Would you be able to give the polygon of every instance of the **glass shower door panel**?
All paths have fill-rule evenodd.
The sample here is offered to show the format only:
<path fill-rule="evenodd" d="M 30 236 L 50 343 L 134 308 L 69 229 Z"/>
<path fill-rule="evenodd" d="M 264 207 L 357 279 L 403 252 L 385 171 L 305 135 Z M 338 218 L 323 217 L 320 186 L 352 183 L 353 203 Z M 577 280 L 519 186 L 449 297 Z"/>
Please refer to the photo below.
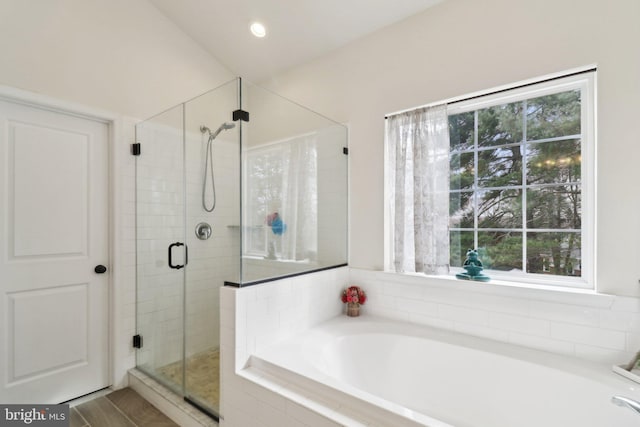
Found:
<path fill-rule="evenodd" d="M 242 94 L 243 109 L 247 106 L 252 119 L 242 127 L 243 165 L 243 237 L 241 283 L 246 283 L 339 266 L 347 264 L 347 158 L 348 136 L 346 127 L 268 90 L 249 83 L 243 83 Z"/>
<path fill-rule="evenodd" d="M 181 105 L 136 125 L 136 141 L 141 144 L 141 154 L 136 157 L 136 211 L 137 231 L 136 244 L 137 266 L 137 332 L 142 338 L 142 347 L 136 351 L 137 366 L 148 374 L 180 392 L 183 388 L 184 298 L 185 231 L 184 222 L 184 158 L 183 106 Z"/>
<path fill-rule="evenodd" d="M 190 401 L 219 414 L 219 365 L 220 355 L 219 292 L 225 281 L 238 281 L 240 265 L 240 170 L 239 121 L 233 121 L 232 112 L 238 108 L 238 81 L 234 80 L 185 103 L 186 218 L 187 242 L 189 246 L 189 265 L 185 274 L 185 395 Z M 212 232 L 207 236 L 196 233 L 198 224 L 207 224 Z"/>

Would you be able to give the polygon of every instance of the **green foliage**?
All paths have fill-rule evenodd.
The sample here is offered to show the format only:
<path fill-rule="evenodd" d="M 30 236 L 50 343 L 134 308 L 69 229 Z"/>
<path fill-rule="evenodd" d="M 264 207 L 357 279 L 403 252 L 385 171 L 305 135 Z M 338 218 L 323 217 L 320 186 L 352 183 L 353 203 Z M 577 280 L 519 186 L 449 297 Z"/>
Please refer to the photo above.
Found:
<path fill-rule="evenodd" d="M 451 232 L 451 265 L 461 265 L 467 249 L 475 247 L 473 227 L 476 219 L 478 224 L 477 243 L 485 268 L 509 271 L 526 269 L 527 272 L 561 275 L 580 275 L 581 182 L 581 112 L 580 91 L 574 90 L 449 116 L 451 148 L 450 165 L 450 205 L 451 227 L 470 230 Z M 523 257 L 523 238 L 527 240 L 527 253 Z M 528 230 L 523 236 L 523 219 Z"/>
<path fill-rule="evenodd" d="M 486 254 L 482 260 L 485 265 L 485 268 L 490 269 L 503 271 L 522 270 L 522 250 L 523 246 L 522 233 L 518 232 L 509 232 L 502 231 L 498 232 L 478 232 L 478 241 L 479 247 L 483 249 Z"/>

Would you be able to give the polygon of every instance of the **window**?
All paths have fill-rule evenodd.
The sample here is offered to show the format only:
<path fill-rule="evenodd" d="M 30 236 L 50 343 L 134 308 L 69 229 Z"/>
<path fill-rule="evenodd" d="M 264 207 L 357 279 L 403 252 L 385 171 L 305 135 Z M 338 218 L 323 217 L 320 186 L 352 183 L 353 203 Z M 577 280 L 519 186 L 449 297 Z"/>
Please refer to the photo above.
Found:
<path fill-rule="evenodd" d="M 246 150 L 246 160 L 244 198 L 245 211 L 244 224 L 246 228 L 244 244 L 244 255 L 291 261 L 315 261 L 317 257 L 318 176 L 317 137 L 314 133 Z"/>
<path fill-rule="evenodd" d="M 249 214 L 247 220 L 249 226 L 246 230 L 244 251 L 246 255 L 263 257 L 268 255 L 268 248 L 271 244 L 272 254 L 280 254 L 281 247 L 276 248 L 276 244 L 280 242 L 272 236 L 268 223 L 268 217 L 278 210 L 282 202 L 282 178 L 286 160 L 282 146 L 275 146 L 262 149 L 255 149 L 247 151 L 246 157 L 247 173 L 247 187 L 249 194 L 245 202 L 246 209 Z"/>
<path fill-rule="evenodd" d="M 452 270 L 461 269 L 468 248 L 477 248 L 486 273 L 492 278 L 579 287 L 593 288 L 594 192 L 594 72 L 588 72 L 452 103 L 446 106 L 449 134 L 449 188 L 440 188 L 449 193 L 448 246 L 449 264 Z"/>

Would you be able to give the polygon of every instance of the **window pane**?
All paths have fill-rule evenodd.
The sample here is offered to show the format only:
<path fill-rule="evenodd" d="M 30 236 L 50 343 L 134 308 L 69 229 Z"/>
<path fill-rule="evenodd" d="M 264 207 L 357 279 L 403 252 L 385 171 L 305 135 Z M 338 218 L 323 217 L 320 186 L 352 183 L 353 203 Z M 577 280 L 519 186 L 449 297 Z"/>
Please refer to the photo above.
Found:
<path fill-rule="evenodd" d="M 452 153 L 450 156 L 450 189 L 454 190 L 457 189 L 469 189 L 473 187 L 474 181 L 474 153 Z"/>
<path fill-rule="evenodd" d="M 564 92 L 531 99 L 527 100 L 527 137 L 528 141 L 541 139 L 580 134 L 581 130 L 580 120 L 581 114 L 580 90 L 574 90 L 572 91 Z"/>
<path fill-rule="evenodd" d="M 449 207 L 450 211 L 450 227 L 455 228 L 474 228 L 473 192 L 454 192 L 450 194 L 450 203 Z"/>
<path fill-rule="evenodd" d="M 248 209 L 249 215 L 247 214 L 244 232 L 245 240 L 244 252 L 253 255 L 267 255 L 267 230 L 265 223 L 267 215 L 273 212 L 274 206 L 282 206 L 282 183 L 283 166 L 285 162 L 281 147 L 262 151 L 255 151 L 247 154 L 247 176 L 249 192 L 247 196 Z"/>
<path fill-rule="evenodd" d="M 513 270 L 522 271 L 522 232 L 502 232 L 478 232 L 478 247 L 479 257 L 483 264 L 484 269 L 498 270 L 503 271 L 511 271 Z"/>
<path fill-rule="evenodd" d="M 473 147 L 474 143 L 474 111 L 455 115 L 448 116 L 449 128 L 449 134 L 451 151 L 469 149 Z"/>
<path fill-rule="evenodd" d="M 583 159 L 590 164 L 591 148 L 587 142 L 591 139 L 592 123 L 580 122 L 591 109 L 592 99 L 584 97 L 593 83 L 582 77 L 572 77 L 565 80 L 570 86 L 563 86 L 560 93 L 551 93 L 558 83 L 543 83 L 527 92 L 520 90 L 508 93 L 509 98 L 491 96 L 453 106 L 449 111 L 455 113 L 472 108 L 476 110 L 449 116 L 450 149 L 449 156 L 449 225 L 451 266 L 461 267 L 470 248 L 476 248 L 486 269 L 518 273 L 515 277 L 526 277 L 526 273 L 580 276 L 582 216 L 591 221 L 587 212 L 582 212 L 582 197 L 587 202 L 590 195 L 585 192 L 592 187 L 583 188 L 582 181 L 592 183 L 592 178 L 583 167 Z M 489 102 L 503 102 L 488 108 Z"/>
<path fill-rule="evenodd" d="M 527 238 L 527 272 L 532 273 L 548 274 L 564 276 L 581 276 L 581 233 L 528 233 Z"/>
<path fill-rule="evenodd" d="M 262 254 L 266 254 L 265 238 L 265 234 L 264 230 L 262 226 L 253 226 L 248 228 L 249 236 L 249 242 L 247 252 L 254 253 Z M 245 233 L 247 230 L 245 228 Z"/>
<path fill-rule="evenodd" d="M 527 155 L 527 184 L 580 182 L 581 178 L 581 144 L 579 139 L 574 140 L 557 141 L 533 144 L 528 144 Z"/>
<path fill-rule="evenodd" d="M 561 229 L 581 229 L 581 189 L 579 184 L 577 185 L 566 185 L 529 189 L 527 192 L 527 228 Z"/>
<path fill-rule="evenodd" d="M 518 185 L 522 184 L 522 163 L 523 159 L 521 146 L 512 146 L 489 150 L 483 150 L 478 152 L 478 185 L 484 187 L 500 187 Z"/>
<path fill-rule="evenodd" d="M 476 193 L 479 198 L 478 215 L 478 228 L 522 228 L 522 190 L 518 189 L 508 189 L 506 190 L 482 190 Z"/>
<path fill-rule="evenodd" d="M 494 146 L 514 143 L 518 143 L 522 141 L 522 132 L 523 118 L 522 114 L 523 102 L 516 102 L 478 110 L 478 144 L 480 147 L 487 146 Z"/>
<path fill-rule="evenodd" d="M 461 267 L 466 259 L 466 254 L 467 250 L 475 247 L 474 242 L 474 231 L 450 231 L 450 265 L 453 267 Z"/>

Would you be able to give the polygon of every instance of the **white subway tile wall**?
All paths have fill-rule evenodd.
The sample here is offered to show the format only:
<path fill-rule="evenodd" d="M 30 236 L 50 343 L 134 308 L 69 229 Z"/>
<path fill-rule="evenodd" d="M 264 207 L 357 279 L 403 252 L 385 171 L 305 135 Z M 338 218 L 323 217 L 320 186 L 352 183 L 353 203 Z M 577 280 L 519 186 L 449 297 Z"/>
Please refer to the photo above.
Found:
<path fill-rule="evenodd" d="M 239 228 L 234 226 L 240 224 L 240 149 L 236 134 L 231 131 L 219 135 L 212 144 L 213 164 L 216 198 L 216 208 L 210 213 L 203 210 L 202 203 L 202 182 L 204 174 L 204 161 L 206 154 L 206 139 L 200 134 L 187 134 L 186 151 L 186 238 L 189 251 L 189 266 L 185 273 L 186 287 L 186 353 L 188 357 L 218 346 L 220 341 L 219 333 L 220 329 L 219 312 L 219 288 L 223 286 L 225 281 L 238 281 L 240 269 L 240 239 Z M 201 222 L 207 222 L 212 228 L 212 236 L 207 240 L 199 240 L 195 233 L 195 226 Z"/>
<path fill-rule="evenodd" d="M 348 268 L 342 267 L 238 289 L 226 287 L 221 290 L 221 411 L 223 415 L 221 425 L 226 427 L 307 426 L 340 426 L 313 410 L 312 402 L 295 402 L 235 374 L 236 370 L 245 366 L 250 355 L 260 348 L 300 333 L 313 326 L 338 315 L 343 311 L 343 305 L 339 298 L 341 290 L 348 284 Z M 277 383 L 277 379 L 271 379 L 270 384 Z"/>
<path fill-rule="evenodd" d="M 239 224 L 239 147 L 237 142 L 225 141 L 222 136 L 213 145 L 213 165 L 216 182 L 216 208 L 212 213 L 204 212 L 201 201 L 206 139 L 202 134 L 186 134 L 183 169 L 183 130 L 160 124 L 149 123 L 144 128 L 142 154 L 138 160 L 137 175 L 138 332 L 143 334 L 144 345 L 138 354 L 138 364 L 154 369 L 182 359 L 183 329 L 187 357 L 219 345 L 219 317 L 215 307 L 219 307 L 219 288 L 223 286 L 225 280 L 237 280 L 239 270 L 240 254 L 239 229 L 229 226 Z M 170 244 L 187 240 L 189 269 L 171 270 L 167 269 L 167 249 Z M 213 227 L 210 240 L 202 241 L 195 237 L 195 226 L 200 222 L 207 222 Z M 174 264 L 184 264 L 180 250 L 175 250 Z M 183 326 L 183 308 L 186 312 Z"/>
<path fill-rule="evenodd" d="M 369 300 L 362 310 L 366 313 L 448 329 L 533 348 L 608 364 L 619 364 L 627 362 L 640 348 L 640 305 L 637 298 L 608 295 L 519 288 L 497 285 L 350 269 L 349 282 L 357 283 L 367 290 Z"/>
<path fill-rule="evenodd" d="M 183 154 L 183 134 L 181 128 L 150 122 L 138 129 L 137 139 L 142 145 L 142 153 L 137 159 L 136 195 L 137 201 L 137 315 L 138 333 L 143 335 L 144 344 L 137 356 L 137 364 L 152 369 L 174 362 L 181 357 L 183 304 L 182 294 L 183 270 L 167 270 L 167 249 L 172 242 L 184 242 L 184 219 L 183 204 L 184 200 L 182 162 Z M 182 111 L 176 107 L 175 114 L 169 112 L 161 117 L 168 118 Z M 184 263 L 181 255 L 174 263 Z"/>
<path fill-rule="evenodd" d="M 247 364 L 250 355 L 261 347 L 302 332 L 306 329 L 341 313 L 343 308 L 337 297 L 345 284 L 357 284 L 365 289 L 369 299 L 361 309 L 364 313 L 461 332 L 472 335 L 588 360 L 606 365 L 626 363 L 640 348 L 640 298 L 522 288 L 345 268 L 341 268 L 268 283 L 244 289 L 224 288 L 221 292 L 222 316 L 222 427 L 303 426 L 330 426 L 345 425 L 344 421 L 332 421 L 320 414 L 331 414 L 334 420 L 349 418 L 349 425 L 385 426 L 384 415 L 372 418 L 357 405 L 342 405 L 338 408 L 289 384 L 283 379 L 252 375 L 251 381 L 235 374 Z"/>

